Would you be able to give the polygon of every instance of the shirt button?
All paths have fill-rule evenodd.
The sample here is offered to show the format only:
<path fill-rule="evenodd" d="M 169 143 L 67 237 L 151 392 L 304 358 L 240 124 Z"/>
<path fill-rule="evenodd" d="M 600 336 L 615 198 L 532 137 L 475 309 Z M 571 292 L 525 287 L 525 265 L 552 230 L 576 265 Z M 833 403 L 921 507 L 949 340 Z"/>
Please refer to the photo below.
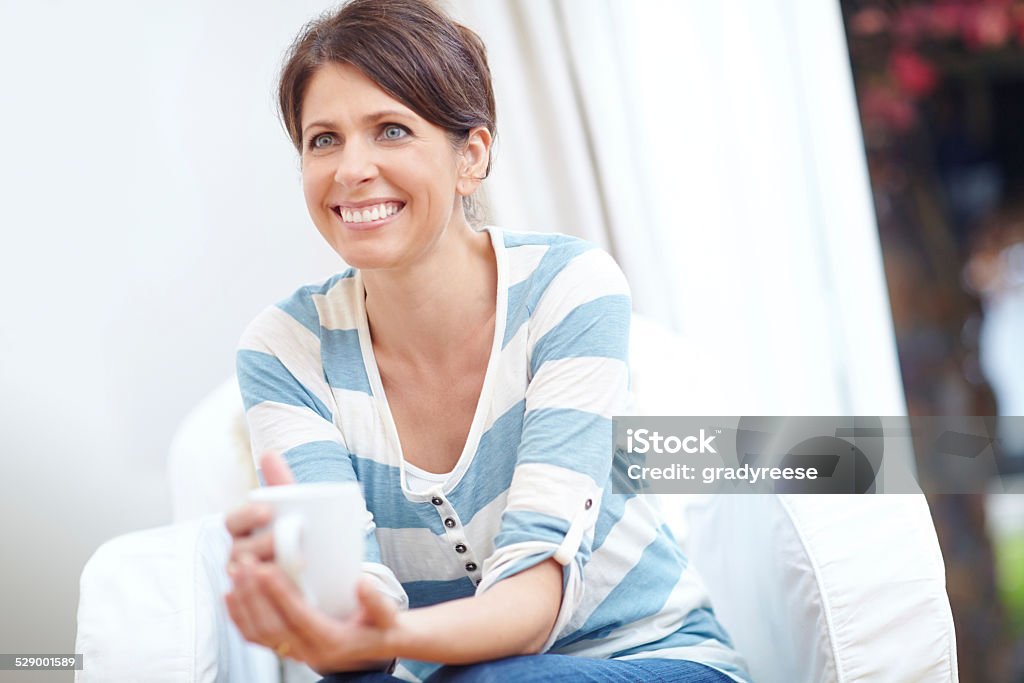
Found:
<path fill-rule="evenodd" d="M 477 566 L 474 562 L 470 562 L 465 565 L 465 569 L 470 572 L 476 571 L 477 567 Z"/>
<path fill-rule="evenodd" d="M 436 497 L 432 497 L 431 502 L 436 506 L 440 506 L 443 504 L 443 500 L 441 498 L 434 496 Z"/>
<path fill-rule="evenodd" d="M 454 546 L 455 551 L 458 553 L 465 553 L 467 549 L 466 545 L 459 543 Z"/>
<path fill-rule="evenodd" d="M 456 521 L 452 518 L 446 518 L 444 521 L 444 525 L 449 528 L 453 528 L 457 525 Z"/>
<path fill-rule="evenodd" d="M 587 499 L 585 502 L 584 506 L 585 510 L 587 510 L 591 509 L 592 505 L 592 499 Z"/>

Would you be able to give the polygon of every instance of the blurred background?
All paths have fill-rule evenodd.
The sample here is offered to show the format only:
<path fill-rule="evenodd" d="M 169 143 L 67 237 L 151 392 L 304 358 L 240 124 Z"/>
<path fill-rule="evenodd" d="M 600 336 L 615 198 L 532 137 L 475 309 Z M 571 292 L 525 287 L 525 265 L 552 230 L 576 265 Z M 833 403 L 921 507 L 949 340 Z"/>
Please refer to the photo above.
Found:
<path fill-rule="evenodd" d="M 930 2 L 845 0 L 841 3 L 847 35 L 908 410 L 911 415 L 1024 415 L 1024 40 L 1024 3 L 1014 0 L 942 0 Z M 948 589 L 957 633 L 961 681 L 1024 681 L 1024 505 L 1017 482 L 1024 467 L 1024 440 L 1004 423 L 997 455 L 1006 478 L 995 490 L 1019 491 L 1017 495 L 931 496 L 930 502 L 947 568 Z"/>
<path fill-rule="evenodd" d="M 499 135 L 495 166 L 485 188 L 491 221 L 511 229 L 566 231 L 597 242 L 613 253 L 630 279 L 638 312 L 677 335 L 687 370 L 679 382 L 679 414 L 776 415 L 1024 414 L 1024 194 L 1024 3 L 999 0 L 912 2 L 757 0 L 711 3 L 694 0 L 451 0 L 444 4 L 487 42 L 497 91 Z M 0 67 L 3 71 L 0 285 L 6 318 L 0 328 L 1 504 L 0 652 L 64 653 L 74 649 L 78 575 L 90 555 L 105 539 L 174 520 L 167 470 L 167 451 L 184 416 L 232 373 L 234 344 L 246 323 L 263 307 L 344 267 L 311 226 L 303 203 L 297 159 L 275 115 L 272 90 L 284 51 L 301 25 L 329 6 L 312 0 L 275 2 L 9 0 L 0 4 Z M 1024 514 L 1017 495 L 995 494 L 930 499 L 947 568 L 963 681 L 1024 681 Z M 999 458 L 1006 471 L 1024 471 L 1024 447 L 1018 435 L 1005 434 Z M 70 675 L 33 673 L 30 680 L 70 681 Z"/>

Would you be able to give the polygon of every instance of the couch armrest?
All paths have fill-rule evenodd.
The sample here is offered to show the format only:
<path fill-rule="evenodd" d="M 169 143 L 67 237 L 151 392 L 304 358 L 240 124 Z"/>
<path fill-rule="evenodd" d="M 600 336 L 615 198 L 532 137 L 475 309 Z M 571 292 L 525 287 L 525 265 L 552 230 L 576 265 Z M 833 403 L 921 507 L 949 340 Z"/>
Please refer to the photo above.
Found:
<path fill-rule="evenodd" d="M 929 510 L 922 495 L 721 495 L 688 510 L 689 534 L 685 549 L 707 585 L 715 611 L 748 662 L 752 678 L 760 683 L 826 683 L 852 681 L 954 683 L 958 680 L 954 631 L 945 583 L 944 568 Z"/>
<path fill-rule="evenodd" d="M 280 683 L 278 659 L 267 649 L 245 642 L 230 619 L 222 598 L 230 586 L 225 567 L 231 542 L 220 515 L 214 515 L 186 522 L 122 535 L 103 544 L 88 561 L 81 575 L 76 651 L 84 655 L 84 669 L 75 673 L 77 683 L 124 681 L 219 683 Z"/>

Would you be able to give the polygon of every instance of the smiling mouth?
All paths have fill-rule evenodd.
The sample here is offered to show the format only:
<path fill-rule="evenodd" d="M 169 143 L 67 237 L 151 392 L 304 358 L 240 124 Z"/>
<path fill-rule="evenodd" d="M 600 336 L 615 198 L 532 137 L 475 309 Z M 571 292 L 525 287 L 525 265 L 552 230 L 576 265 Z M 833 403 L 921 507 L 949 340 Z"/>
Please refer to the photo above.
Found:
<path fill-rule="evenodd" d="M 383 222 L 400 212 L 405 206 L 404 202 L 389 201 L 377 204 L 356 208 L 337 206 L 332 207 L 333 212 L 341 218 L 345 225 L 366 227 Z"/>

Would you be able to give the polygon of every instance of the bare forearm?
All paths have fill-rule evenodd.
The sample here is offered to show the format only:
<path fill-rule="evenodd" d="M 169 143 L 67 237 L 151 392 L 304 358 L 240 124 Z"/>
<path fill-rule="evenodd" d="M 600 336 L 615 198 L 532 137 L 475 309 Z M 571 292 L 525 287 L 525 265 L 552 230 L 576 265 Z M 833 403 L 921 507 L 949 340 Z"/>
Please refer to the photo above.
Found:
<path fill-rule="evenodd" d="M 548 638 L 558 613 L 562 595 L 562 567 L 552 559 L 499 583 L 484 594 L 411 610 L 400 615 L 389 649 L 400 657 L 454 664 L 471 663 L 504 657 L 538 652 Z"/>

